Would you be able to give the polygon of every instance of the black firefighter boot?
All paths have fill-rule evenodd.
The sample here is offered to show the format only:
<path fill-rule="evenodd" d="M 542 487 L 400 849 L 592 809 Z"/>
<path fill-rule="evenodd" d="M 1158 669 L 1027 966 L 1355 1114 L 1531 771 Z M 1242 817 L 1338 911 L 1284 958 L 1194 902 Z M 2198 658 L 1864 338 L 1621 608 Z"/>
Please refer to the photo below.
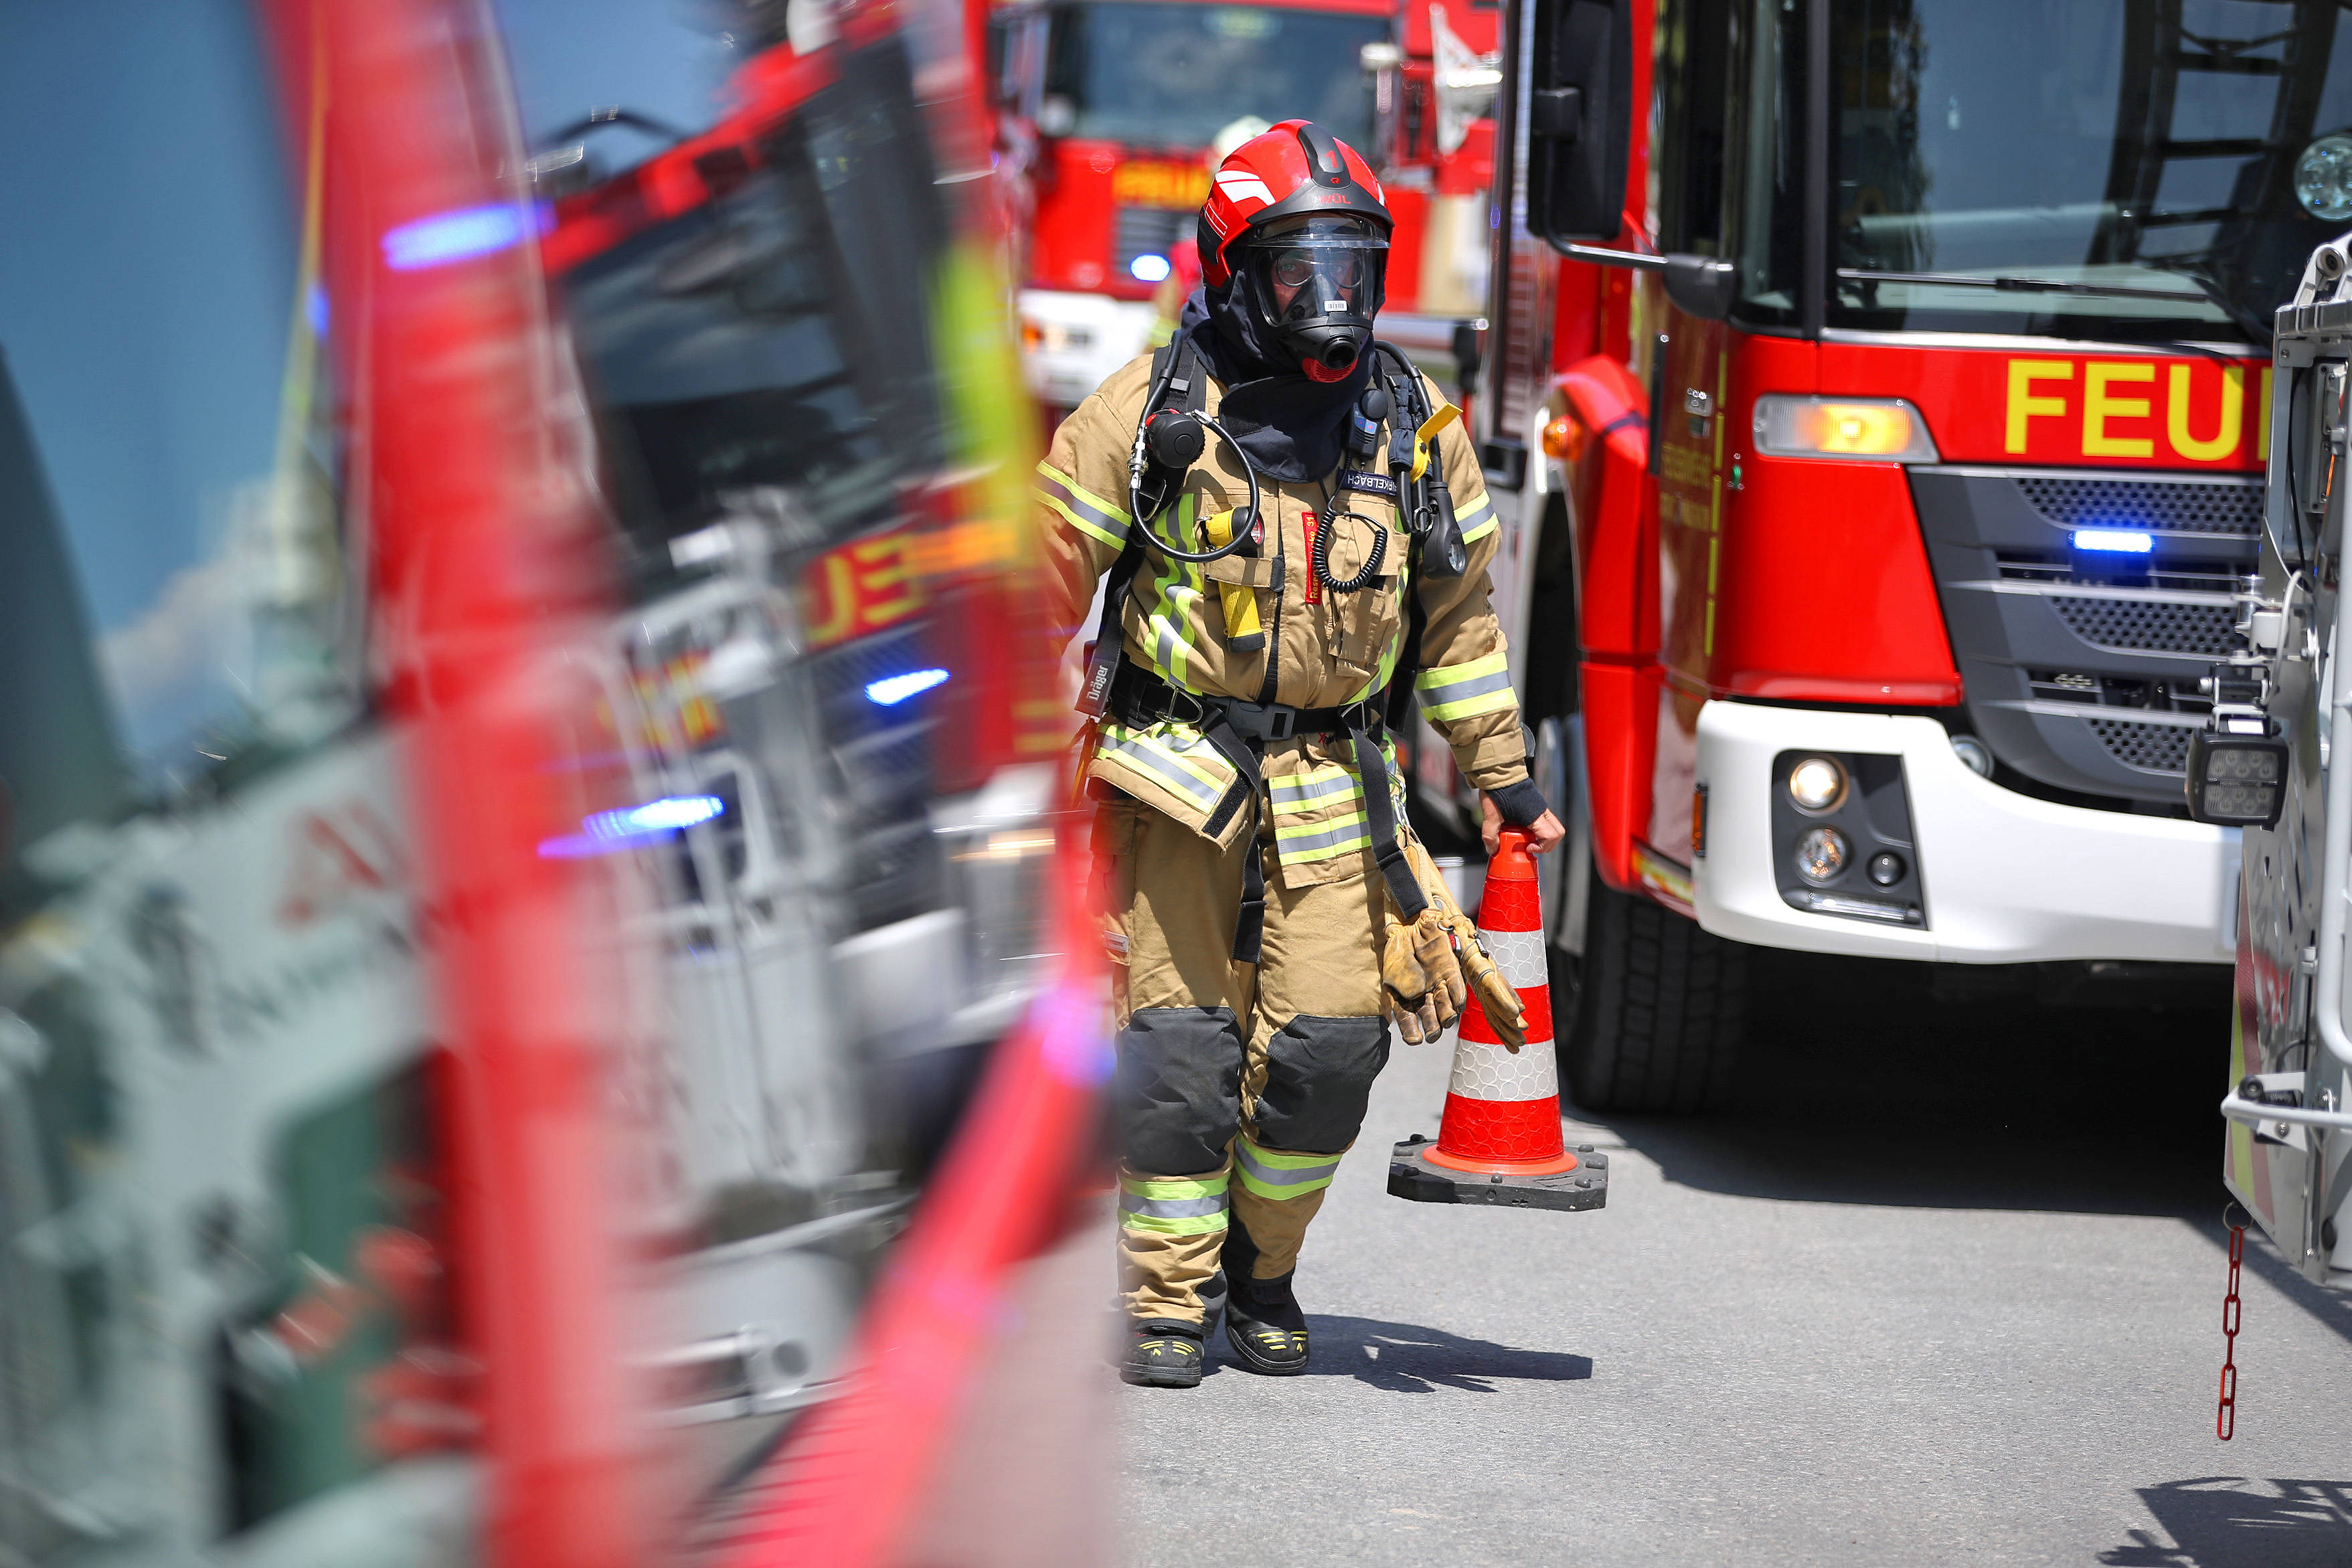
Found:
<path fill-rule="evenodd" d="M 1183 1388 L 1196 1387 L 1202 1378 L 1205 1357 L 1202 1325 L 1174 1320 L 1147 1320 L 1131 1323 L 1128 1356 L 1120 1370 L 1121 1379 L 1129 1384 L 1148 1386 Z"/>
<path fill-rule="evenodd" d="M 1261 1280 L 1253 1275 L 1259 1253 L 1236 1216 L 1232 1218 L 1221 1260 L 1228 1291 L 1225 1313 L 1226 1337 L 1244 1364 L 1253 1371 L 1266 1375 L 1297 1375 L 1307 1370 L 1308 1337 L 1306 1319 L 1293 1294 L 1294 1270 L 1276 1278 Z"/>

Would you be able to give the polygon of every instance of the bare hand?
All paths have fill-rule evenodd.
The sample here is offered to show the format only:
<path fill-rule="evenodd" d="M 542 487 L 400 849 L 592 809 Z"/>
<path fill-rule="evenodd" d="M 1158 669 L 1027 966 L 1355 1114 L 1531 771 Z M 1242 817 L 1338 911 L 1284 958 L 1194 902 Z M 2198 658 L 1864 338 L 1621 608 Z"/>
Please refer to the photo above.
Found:
<path fill-rule="evenodd" d="M 1547 810 L 1535 822 L 1523 829 L 1529 836 L 1531 852 L 1538 854 L 1547 852 L 1559 844 L 1565 836 L 1565 828 L 1554 811 Z M 1499 848 L 1499 834 L 1505 824 L 1499 809 L 1491 797 L 1482 794 L 1482 839 L 1487 853 L 1491 856 Z"/>

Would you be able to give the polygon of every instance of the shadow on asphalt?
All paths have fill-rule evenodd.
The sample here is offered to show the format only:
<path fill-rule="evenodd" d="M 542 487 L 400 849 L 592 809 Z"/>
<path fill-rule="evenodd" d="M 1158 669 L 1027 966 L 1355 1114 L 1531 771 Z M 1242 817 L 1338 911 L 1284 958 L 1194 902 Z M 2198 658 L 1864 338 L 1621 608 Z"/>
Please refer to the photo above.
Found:
<path fill-rule="evenodd" d="M 2211 987 L 2176 990 L 2165 1009 L 2044 1005 L 2029 995 L 1950 999 L 1930 966 L 1759 950 L 1751 954 L 1749 1036 L 1738 1097 L 1725 1112 L 1683 1118 L 1615 1116 L 1570 1108 L 1571 1118 L 1609 1128 L 1625 1144 L 1656 1161 L 1669 1180 L 1707 1191 L 1800 1201 L 2180 1216 L 2219 1234 L 2222 1124 L 2215 1108 L 2227 1080 L 2228 968 L 2216 967 Z"/>
<path fill-rule="evenodd" d="M 1421 1394 L 1442 1388 L 1477 1393 L 1494 1393 L 1496 1381 L 1573 1381 L 1590 1378 L 1593 1364 L 1589 1357 L 1556 1352 L 1521 1349 L 1418 1325 L 1347 1316 L 1308 1315 L 1315 1356 L 1307 1376 L 1349 1376 L 1381 1390 Z"/>
<path fill-rule="evenodd" d="M 2097 1561 L 2112 1568 L 2332 1568 L 2352 1560 L 2352 1482 L 2206 1477 L 2138 1489 L 2150 1513 L 2177 1546 L 2167 1546 L 2148 1531 L 2129 1531 L 2130 1544 L 2103 1552 Z"/>

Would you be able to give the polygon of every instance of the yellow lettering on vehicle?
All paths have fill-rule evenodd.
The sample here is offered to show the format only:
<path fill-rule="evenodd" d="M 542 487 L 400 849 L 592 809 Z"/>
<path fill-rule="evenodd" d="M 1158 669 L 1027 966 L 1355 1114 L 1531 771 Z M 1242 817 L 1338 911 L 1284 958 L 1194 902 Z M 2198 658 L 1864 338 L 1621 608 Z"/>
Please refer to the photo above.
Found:
<path fill-rule="evenodd" d="M 2011 454 L 2022 454 L 2028 449 L 2028 419 L 2036 416 L 2062 416 L 2067 412 L 2064 396 L 2034 395 L 2032 385 L 2038 381 L 2072 381 L 2074 371 L 2074 361 L 2059 360 L 2018 359 L 2009 361 L 2005 450 Z"/>
<path fill-rule="evenodd" d="M 1117 204 L 1174 209 L 1197 208 L 1208 199 L 1210 173 L 1204 165 L 1186 162 L 1131 161 L 1121 163 L 1112 177 L 1112 199 Z"/>
<path fill-rule="evenodd" d="M 2178 362 L 2169 368 L 2167 406 L 2167 433 L 2171 446 L 2179 455 L 2191 461 L 2209 462 L 2225 459 L 2236 452 L 2242 432 L 2244 369 L 2239 364 L 2221 366 L 2221 408 L 2216 434 L 2203 441 L 2192 435 L 2189 425 L 2191 366 Z"/>
<path fill-rule="evenodd" d="M 2151 406 L 2147 399 L 2111 395 L 2109 386 L 2119 383 L 2154 382 L 2155 364 L 2144 362 L 2093 362 L 2086 367 L 2082 448 L 2084 455 L 2133 457 L 2152 457 L 2155 446 L 2151 438 L 2112 436 L 2106 433 L 2106 422 L 2112 418 L 2147 417 Z"/>
<path fill-rule="evenodd" d="M 2272 368 L 2266 364 L 2262 368 L 2257 396 L 2258 416 L 2257 455 L 2267 461 L 2272 424 Z"/>

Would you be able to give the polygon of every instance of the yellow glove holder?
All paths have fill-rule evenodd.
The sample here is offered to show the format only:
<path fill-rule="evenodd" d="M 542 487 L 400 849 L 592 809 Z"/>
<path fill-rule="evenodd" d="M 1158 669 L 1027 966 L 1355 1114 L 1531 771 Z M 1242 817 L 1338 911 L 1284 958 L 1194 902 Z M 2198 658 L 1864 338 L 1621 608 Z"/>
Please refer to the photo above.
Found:
<path fill-rule="evenodd" d="M 1255 590 L 1244 584 L 1218 582 L 1225 627 L 1225 640 L 1228 649 L 1236 653 L 1255 653 L 1265 645 Z M 1205 520 L 1205 533 L 1212 548 L 1221 548 L 1232 541 L 1236 514 L 1231 509 L 1213 514 Z"/>

